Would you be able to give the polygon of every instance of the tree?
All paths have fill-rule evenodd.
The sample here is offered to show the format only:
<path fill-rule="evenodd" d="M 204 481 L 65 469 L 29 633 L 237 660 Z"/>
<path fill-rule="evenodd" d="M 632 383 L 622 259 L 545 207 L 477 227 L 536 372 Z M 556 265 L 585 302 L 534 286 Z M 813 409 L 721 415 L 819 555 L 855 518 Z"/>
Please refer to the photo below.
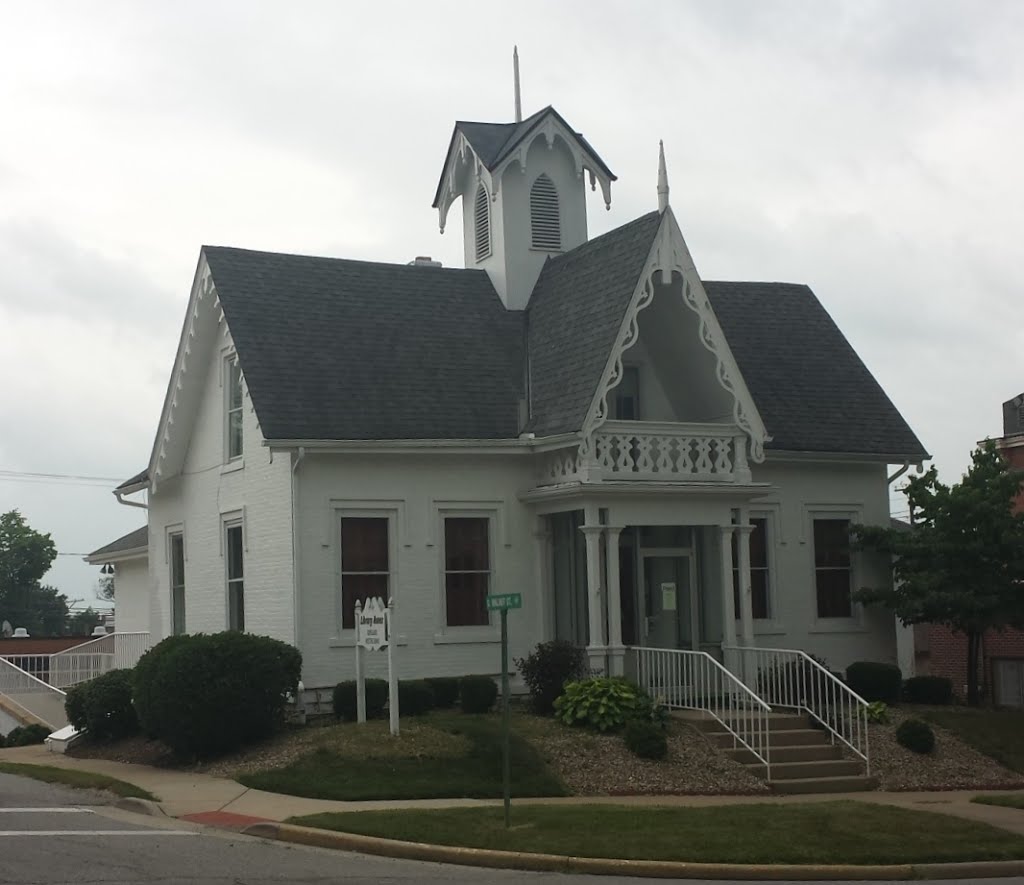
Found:
<path fill-rule="evenodd" d="M 68 630 L 71 636 L 86 636 L 91 635 L 95 627 L 103 623 L 103 617 L 89 606 L 86 609 L 78 611 L 70 615 L 68 622 Z"/>
<path fill-rule="evenodd" d="M 14 627 L 24 627 L 30 632 L 56 635 L 65 632 L 68 614 L 67 598 L 54 588 L 42 585 L 41 581 L 56 557 L 56 548 L 49 534 L 43 534 L 32 529 L 16 509 L 0 515 L 0 618 L 10 621 Z"/>
<path fill-rule="evenodd" d="M 115 584 L 113 575 L 107 574 L 100 577 L 95 588 L 95 594 L 98 599 L 105 601 L 113 601 L 115 598 Z"/>
<path fill-rule="evenodd" d="M 939 623 L 966 636 L 968 704 L 979 704 L 978 656 L 984 631 L 1024 625 L 1024 514 L 1013 514 L 1011 505 L 1021 483 L 989 440 L 972 453 L 972 464 L 960 482 L 949 487 L 939 481 L 935 467 L 909 480 L 905 489 L 910 507 L 911 525 L 909 530 L 858 525 L 852 529 L 858 549 L 874 549 L 892 555 L 894 582 L 892 587 L 862 588 L 854 595 L 859 602 L 884 604 L 893 610 L 904 624 Z"/>

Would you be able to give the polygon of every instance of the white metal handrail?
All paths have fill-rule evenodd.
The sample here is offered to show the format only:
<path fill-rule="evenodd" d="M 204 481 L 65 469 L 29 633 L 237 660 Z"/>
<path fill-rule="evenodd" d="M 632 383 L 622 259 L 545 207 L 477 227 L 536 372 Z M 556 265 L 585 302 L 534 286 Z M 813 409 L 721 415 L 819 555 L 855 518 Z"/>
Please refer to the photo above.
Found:
<path fill-rule="evenodd" d="M 15 696 L 27 694 L 44 693 L 63 698 L 65 693 L 5 659 L 0 658 L 0 694 Z"/>
<path fill-rule="evenodd" d="M 751 752 L 766 767 L 766 778 L 770 778 L 770 719 L 772 708 L 739 679 L 706 652 L 684 650 L 637 647 L 631 650 L 637 654 L 638 682 L 642 688 L 669 708 L 702 711 L 717 720 L 733 738 L 734 746 L 742 746 Z"/>
<path fill-rule="evenodd" d="M 870 753 L 866 701 L 828 670 L 803 651 L 790 649 L 724 646 L 724 651 L 738 655 L 749 682 L 753 682 L 757 692 L 774 707 L 793 708 L 806 713 L 823 726 L 831 734 L 833 744 L 837 738 L 866 763 L 866 774 L 870 774 Z"/>
<path fill-rule="evenodd" d="M 0 656 L 15 667 L 36 678 L 41 683 L 61 689 L 65 689 L 94 678 L 114 669 L 132 668 L 151 645 L 150 633 L 138 632 L 134 633 L 112 633 L 52 654 L 35 654 L 31 655 L 11 654 Z"/>

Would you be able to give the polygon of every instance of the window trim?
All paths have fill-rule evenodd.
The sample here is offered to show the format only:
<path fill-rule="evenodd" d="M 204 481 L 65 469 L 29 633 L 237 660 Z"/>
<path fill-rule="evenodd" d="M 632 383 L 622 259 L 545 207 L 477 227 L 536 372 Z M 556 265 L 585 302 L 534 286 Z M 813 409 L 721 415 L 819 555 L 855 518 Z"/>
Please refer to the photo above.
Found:
<path fill-rule="evenodd" d="M 223 463 L 231 469 L 238 469 L 244 465 L 245 442 L 244 423 L 244 412 L 245 386 L 236 350 L 232 349 L 225 352 L 222 363 L 223 373 L 223 429 L 224 433 L 223 452 Z M 231 447 L 232 438 L 231 429 L 231 415 L 238 412 L 241 433 L 240 436 L 240 451 L 236 454 L 232 454 Z M 231 407 L 232 369 L 238 366 L 240 403 L 237 407 Z"/>
<path fill-rule="evenodd" d="M 780 598 L 778 594 L 778 546 L 785 544 L 780 527 L 780 515 L 777 508 L 750 510 L 749 519 L 763 519 L 766 523 L 766 540 L 769 619 L 753 619 L 755 636 L 781 635 L 787 633 L 784 621 L 780 615 Z M 741 612 L 735 611 L 735 618 L 738 630 L 741 623 Z M 737 567 L 736 560 L 734 560 L 734 571 Z"/>
<path fill-rule="evenodd" d="M 839 617 L 821 617 L 818 613 L 816 552 L 814 542 L 814 521 L 819 520 L 848 520 L 851 525 L 862 522 L 861 505 L 843 504 L 807 504 L 804 509 L 804 532 L 803 543 L 808 552 L 807 565 L 809 580 L 809 608 L 811 615 L 809 633 L 851 632 L 861 632 L 865 630 L 863 605 L 851 599 L 851 615 Z M 850 550 L 850 589 L 852 594 L 862 581 L 862 561 L 860 553 Z"/>
<path fill-rule="evenodd" d="M 185 565 L 187 561 L 184 528 L 183 523 L 165 527 L 166 537 L 166 560 L 168 567 L 169 595 L 169 617 L 170 635 L 184 635 L 188 634 L 187 623 L 187 588 L 188 584 L 185 572 Z M 173 546 L 175 538 L 180 538 L 182 554 L 182 629 L 179 633 L 175 628 L 175 606 L 174 559 Z"/>
<path fill-rule="evenodd" d="M 445 518 L 486 518 L 488 522 L 488 536 L 489 592 L 494 593 L 498 582 L 497 535 L 501 532 L 500 511 L 497 506 L 455 506 L 435 505 L 435 521 L 437 560 L 437 627 L 434 637 L 434 644 L 476 643 L 500 642 L 498 618 L 488 612 L 488 625 L 478 625 L 448 626 L 447 621 L 447 605 L 445 527 Z"/>
<path fill-rule="evenodd" d="M 397 533 L 401 524 L 401 513 L 397 507 L 347 505 L 335 506 L 332 524 L 334 556 L 334 610 L 334 624 L 330 642 L 330 646 L 355 647 L 355 628 L 344 628 L 343 623 L 344 612 L 342 558 L 341 542 L 342 518 L 383 518 L 387 520 L 388 542 L 388 590 L 389 598 L 398 599 L 397 589 L 398 585 Z M 405 638 L 404 633 L 399 633 L 399 645 Z"/>
<path fill-rule="evenodd" d="M 561 195 L 553 178 L 545 171 L 541 171 L 532 181 L 527 193 L 527 207 L 530 224 L 529 239 L 529 250 L 549 254 L 561 254 L 565 252 L 565 242 Z M 554 248 L 536 244 L 533 223 L 534 218 L 533 205 L 534 189 L 541 178 L 545 178 L 550 184 L 551 190 L 554 195 L 554 202 L 558 226 L 558 246 Z"/>
<path fill-rule="evenodd" d="M 227 630 L 238 630 L 246 633 L 245 601 L 246 581 L 246 564 L 247 542 L 245 525 L 244 512 L 228 514 L 222 514 L 222 555 L 224 562 L 225 610 L 225 624 Z M 241 547 L 242 575 L 238 578 L 230 578 L 229 532 L 238 528 Z M 241 602 L 242 616 L 240 629 L 231 625 L 231 591 L 233 582 L 241 584 Z"/>

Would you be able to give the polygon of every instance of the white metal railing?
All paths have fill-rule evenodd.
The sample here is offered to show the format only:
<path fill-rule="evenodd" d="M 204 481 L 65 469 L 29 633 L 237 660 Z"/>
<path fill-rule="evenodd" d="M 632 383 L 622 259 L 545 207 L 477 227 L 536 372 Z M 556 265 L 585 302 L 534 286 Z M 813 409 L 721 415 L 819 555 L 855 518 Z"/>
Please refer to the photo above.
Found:
<path fill-rule="evenodd" d="M 0 659 L 0 693 L 15 698 L 23 695 L 41 693 L 63 698 L 65 693 L 5 659 Z"/>
<path fill-rule="evenodd" d="M 792 708 L 804 712 L 823 726 L 831 734 L 833 744 L 838 739 L 865 762 L 866 774 L 870 774 L 870 752 L 868 732 L 867 702 L 833 674 L 807 654 L 799 650 L 732 646 L 723 646 L 724 652 L 735 654 L 748 681 L 760 696 L 774 707 Z"/>
<path fill-rule="evenodd" d="M 707 652 L 636 647 L 638 684 L 667 707 L 702 711 L 718 721 L 733 738 L 734 746 L 742 746 L 751 752 L 766 767 L 766 778 L 770 778 L 770 717 L 773 709 Z"/>
<path fill-rule="evenodd" d="M 113 670 L 133 667 L 151 644 L 150 633 L 117 633 L 109 634 L 50 655 L 40 654 L 27 655 L 9 654 L 1 656 L 8 664 L 35 678 L 39 684 L 60 689 L 65 689 Z M 37 687 L 24 690 L 42 690 Z"/>

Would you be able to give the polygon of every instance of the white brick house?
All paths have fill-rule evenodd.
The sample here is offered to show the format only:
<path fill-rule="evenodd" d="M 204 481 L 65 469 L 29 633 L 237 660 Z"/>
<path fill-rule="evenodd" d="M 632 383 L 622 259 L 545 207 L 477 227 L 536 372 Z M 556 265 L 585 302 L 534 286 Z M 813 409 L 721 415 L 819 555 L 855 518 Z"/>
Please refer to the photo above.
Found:
<path fill-rule="evenodd" d="M 379 263 L 203 247 L 148 468 L 115 491 L 148 506 L 148 578 L 117 584 L 118 628 L 167 634 L 239 628 L 289 641 L 302 649 L 306 687 L 327 686 L 353 675 L 352 605 L 367 594 L 395 597 L 404 677 L 497 672 L 497 627 L 482 602 L 487 592 L 522 592 L 525 607 L 511 618 L 513 654 L 523 654 L 539 641 L 560 636 L 586 646 L 593 666 L 621 673 L 630 646 L 710 650 L 740 644 L 798 648 L 823 657 L 836 669 L 856 659 L 897 660 L 893 616 L 851 603 L 853 588 L 887 580 L 888 564 L 846 551 L 849 523 L 888 523 L 887 466 L 922 462 L 927 453 L 806 285 L 702 281 L 671 209 L 662 157 L 656 210 L 591 241 L 587 236 L 586 179 L 609 201 L 613 175 L 591 146 L 550 107 L 524 120 L 506 124 L 456 123 L 435 197 L 443 229 L 450 207 L 462 197 L 465 268 Z M 90 560 L 117 562 L 118 541 Z"/>

